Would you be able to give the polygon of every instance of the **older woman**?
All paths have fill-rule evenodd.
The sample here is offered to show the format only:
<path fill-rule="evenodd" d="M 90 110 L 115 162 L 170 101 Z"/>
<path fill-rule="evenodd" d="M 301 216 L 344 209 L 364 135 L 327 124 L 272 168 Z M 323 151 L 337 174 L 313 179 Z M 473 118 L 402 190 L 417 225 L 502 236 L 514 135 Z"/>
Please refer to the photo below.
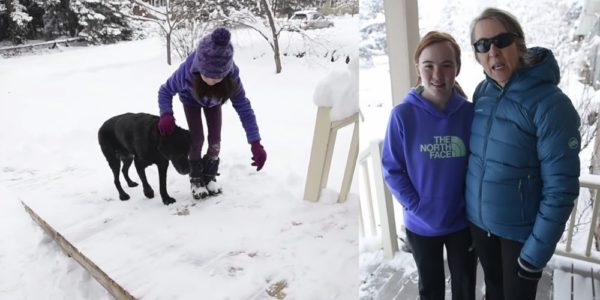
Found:
<path fill-rule="evenodd" d="M 486 299 L 535 299 L 537 284 L 543 269 L 553 254 L 579 191 L 580 162 L 578 156 L 580 148 L 579 117 L 570 100 L 557 86 L 560 79 L 559 68 L 551 50 L 541 48 L 527 48 L 523 32 L 519 23 L 510 13 L 489 7 L 473 21 L 471 28 L 471 39 L 476 58 L 484 70 L 486 77 L 477 87 L 473 97 L 475 112 L 470 143 L 471 154 L 469 159 L 466 186 L 466 210 L 476 251 L 485 273 Z"/>

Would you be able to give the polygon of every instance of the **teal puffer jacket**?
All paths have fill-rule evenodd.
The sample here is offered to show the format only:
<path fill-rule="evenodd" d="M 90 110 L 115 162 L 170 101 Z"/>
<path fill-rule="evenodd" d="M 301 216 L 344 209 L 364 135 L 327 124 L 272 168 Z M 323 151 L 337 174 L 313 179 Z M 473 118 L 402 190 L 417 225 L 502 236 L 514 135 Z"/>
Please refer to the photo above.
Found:
<path fill-rule="evenodd" d="M 558 65 L 551 51 L 543 48 L 530 48 L 527 53 L 539 61 L 531 66 L 520 67 L 503 89 L 490 76 L 479 84 L 474 94 L 475 111 L 470 142 L 471 155 L 469 159 L 466 186 L 466 207 L 468 220 L 481 228 L 498 236 L 524 243 L 521 253 L 522 258 L 539 268 L 543 268 L 551 257 L 563 232 L 579 190 L 580 163 L 578 155 L 580 150 L 579 117 L 570 99 L 557 87 L 560 77 Z"/>

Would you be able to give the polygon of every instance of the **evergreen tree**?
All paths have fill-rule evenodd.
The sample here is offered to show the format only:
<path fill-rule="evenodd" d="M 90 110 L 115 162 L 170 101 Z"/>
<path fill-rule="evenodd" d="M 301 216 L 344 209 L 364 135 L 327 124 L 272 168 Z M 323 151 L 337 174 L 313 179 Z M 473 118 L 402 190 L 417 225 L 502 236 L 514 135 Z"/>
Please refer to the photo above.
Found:
<path fill-rule="evenodd" d="M 79 1 L 71 2 L 71 10 L 76 16 L 78 25 L 79 35 L 85 38 L 88 42 L 95 43 L 113 43 L 122 40 L 130 40 L 132 36 L 133 31 L 126 16 L 130 9 L 130 2 L 126 0 L 87 0 L 85 1 Z"/>
<path fill-rule="evenodd" d="M 79 31 L 78 28 L 77 16 L 71 9 L 70 0 L 42 0 L 42 7 L 44 8 L 45 12 L 43 16 L 43 23 L 44 25 L 43 30 L 44 36 L 48 39 L 52 39 L 60 36 L 67 35 L 72 37 L 77 35 Z"/>
<path fill-rule="evenodd" d="M 32 17 L 27 14 L 26 7 L 19 2 L 19 0 L 7 0 L 4 7 L 0 7 L 0 11 L 3 11 L 2 25 L 6 27 L 6 38 L 10 39 L 13 43 L 18 44 L 22 44 L 26 40 L 28 32 L 28 26 L 32 19 Z"/>
<path fill-rule="evenodd" d="M 33 18 L 29 24 L 27 39 L 35 39 L 40 37 L 43 33 L 43 28 L 44 24 L 43 20 L 43 16 L 45 12 L 42 6 L 42 0 L 20 0 L 21 4 L 25 6 L 27 10 L 27 14 Z"/>
<path fill-rule="evenodd" d="M 0 2 L 0 41 L 6 39 L 8 36 L 8 30 L 9 16 L 8 11 L 5 4 L 2 2 Z"/>

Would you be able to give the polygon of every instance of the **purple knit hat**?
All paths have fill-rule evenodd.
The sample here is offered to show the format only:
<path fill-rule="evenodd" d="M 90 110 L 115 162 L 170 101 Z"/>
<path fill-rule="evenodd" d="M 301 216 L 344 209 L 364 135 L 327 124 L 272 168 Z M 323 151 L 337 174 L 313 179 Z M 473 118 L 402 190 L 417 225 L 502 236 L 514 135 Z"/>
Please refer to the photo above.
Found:
<path fill-rule="evenodd" d="M 211 34 L 206 36 L 200 41 L 195 53 L 195 58 L 192 66 L 192 70 L 196 71 L 209 78 L 218 79 L 224 78 L 232 69 L 233 65 L 233 48 L 230 42 L 230 32 L 225 28 L 216 28 Z"/>

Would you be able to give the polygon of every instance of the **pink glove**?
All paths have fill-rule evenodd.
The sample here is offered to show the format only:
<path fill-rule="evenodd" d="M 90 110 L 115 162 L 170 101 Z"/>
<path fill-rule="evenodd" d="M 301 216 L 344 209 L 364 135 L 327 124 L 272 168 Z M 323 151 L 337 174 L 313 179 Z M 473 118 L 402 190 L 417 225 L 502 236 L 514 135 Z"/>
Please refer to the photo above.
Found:
<path fill-rule="evenodd" d="M 164 113 L 160 118 L 158 125 L 160 134 L 164 136 L 169 135 L 173 133 L 176 127 L 175 119 L 172 113 Z"/>
<path fill-rule="evenodd" d="M 252 166 L 256 166 L 258 168 L 255 170 L 260 171 L 263 167 L 267 157 L 267 155 L 263 147 L 260 143 L 260 140 L 252 143 L 251 144 L 251 151 L 253 155 L 251 159 L 253 160 Z"/>

